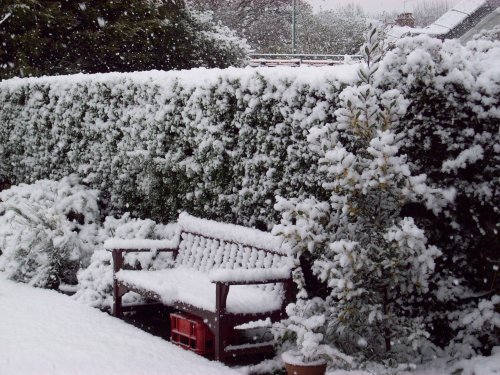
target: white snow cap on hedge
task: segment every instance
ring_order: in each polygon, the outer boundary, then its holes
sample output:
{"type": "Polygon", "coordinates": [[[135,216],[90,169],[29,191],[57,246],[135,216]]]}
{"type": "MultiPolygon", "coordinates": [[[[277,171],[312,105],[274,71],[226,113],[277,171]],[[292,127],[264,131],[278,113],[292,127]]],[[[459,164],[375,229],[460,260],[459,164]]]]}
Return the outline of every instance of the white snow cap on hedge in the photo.
{"type": "Polygon", "coordinates": [[[283,244],[283,238],[279,236],[275,236],[270,233],[251,228],[248,228],[232,224],[222,223],[210,220],[196,218],[184,212],[179,215],[178,222],[181,231],[190,232],[208,237],[217,238],[227,241],[239,243],[252,247],[270,250],[285,255],[289,253],[289,247],[283,244]]]}

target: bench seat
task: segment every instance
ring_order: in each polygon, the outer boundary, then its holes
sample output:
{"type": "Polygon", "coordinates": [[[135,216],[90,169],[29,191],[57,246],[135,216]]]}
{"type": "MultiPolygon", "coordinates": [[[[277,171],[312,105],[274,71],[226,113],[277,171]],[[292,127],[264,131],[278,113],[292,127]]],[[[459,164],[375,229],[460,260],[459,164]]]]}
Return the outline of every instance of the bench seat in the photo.
{"type": "MultiPolygon", "coordinates": [[[[161,302],[167,305],[172,305],[178,302],[188,304],[212,312],[216,312],[216,285],[211,281],[208,273],[185,267],[153,271],[143,271],[121,270],[116,274],[117,280],[124,284],[149,291],[155,294],[161,302]]],[[[251,285],[233,285],[228,293],[226,311],[235,314],[252,314],[276,311],[282,308],[284,294],[274,290],[267,290],[251,285]]]]}

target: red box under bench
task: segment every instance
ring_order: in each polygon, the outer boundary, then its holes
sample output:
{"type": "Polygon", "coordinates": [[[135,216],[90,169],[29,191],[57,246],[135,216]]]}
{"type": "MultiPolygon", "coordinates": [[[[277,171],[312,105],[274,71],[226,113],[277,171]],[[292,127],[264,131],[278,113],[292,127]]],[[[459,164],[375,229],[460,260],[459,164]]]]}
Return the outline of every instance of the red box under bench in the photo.
{"type": "Polygon", "coordinates": [[[171,342],[188,350],[204,356],[210,355],[214,353],[214,336],[202,319],[194,316],[182,313],[170,313],[171,329],[171,342]]]}

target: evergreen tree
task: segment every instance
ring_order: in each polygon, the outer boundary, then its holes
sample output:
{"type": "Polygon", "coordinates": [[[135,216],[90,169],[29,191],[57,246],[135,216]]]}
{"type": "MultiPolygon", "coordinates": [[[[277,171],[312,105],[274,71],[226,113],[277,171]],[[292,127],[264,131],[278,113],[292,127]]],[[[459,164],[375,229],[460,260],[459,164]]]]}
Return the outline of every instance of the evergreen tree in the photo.
{"type": "MultiPolygon", "coordinates": [[[[291,27],[292,17],[291,4],[289,0],[187,0],[189,6],[200,11],[208,11],[213,12],[214,18],[235,31],[242,37],[246,38],[251,47],[257,52],[262,53],[290,53],[291,47],[291,27]]],[[[307,3],[297,0],[301,7],[310,7],[307,3]]]]}
{"type": "MultiPolygon", "coordinates": [[[[236,31],[240,36],[244,37],[255,51],[261,53],[291,53],[292,43],[292,8],[290,0],[188,0],[187,3],[194,9],[213,12],[214,18],[236,31]]],[[[350,5],[337,8],[333,10],[314,13],[310,4],[302,0],[296,0],[296,53],[326,54],[356,54],[363,43],[367,26],[366,17],[361,8],[350,5]]]]}
{"type": "Polygon", "coordinates": [[[302,7],[297,19],[297,48],[299,53],[322,54],[357,54],[364,41],[364,36],[368,28],[366,16],[360,6],[356,6],[352,5],[340,6],[332,10],[322,11],[314,14],[310,8],[302,7]]]}
{"type": "Polygon", "coordinates": [[[203,23],[185,9],[183,0],[155,2],[141,0],[109,1],[88,0],[79,2],[66,0],[4,0],[0,6],[0,41],[0,77],[65,74],[81,72],[90,73],[116,71],[131,71],[157,69],[165,70],[189,68],[197,66],[222,67],[238,64],[246,54],[246,45],[228,30],[222,30],[209,20],[203,23]],[[215,39],[212,34],[219,34],[215,39]]]}
{"type": "MultiPolygon", "coordinates": [[[[276,208],[284,213],[282,223],[273,230],[287,237],[298,255],[307,251],[314,255],[313,272],[329,289],[325,301],[327,314],[325,334],[333,345],[349,353],[363,352],[370,357],[393,357],[395,352],[408,348],[418,349],[420,341],[428,337],[422,316],[412,307],[425,301],[429,288],[429,280],[433,273],[436,259],[441,253],[436,247],[429,245],[425,234],[410,217],[403,217],[402,208],[409,202],[420,201],[437,213],[453,199],[453,190],[432,189],[426,183],[425,175],[413,176],[406,156],[400,152],[405,134],[397,128],[400,118],[405,114],[408,103],[397,90],[383,91],[375,88],[373,80],[381,59],[378,32],[374,29],[363,49],[366,64],[359,69],[359,83],[355,86],[346,88],[340,95],[341,108],[335,111],[337,122],[312,130],[309,139],[313,148],[320,156],[319,169],[324,175],[323,187],[330,195],[327,203],[311,199],[301,202],[294,200],[278,202],[276,208]]],[[[301,299],[310,297],[306,281],[298,274],[299,287],[305,286],[300,295],[301,299]]]]}

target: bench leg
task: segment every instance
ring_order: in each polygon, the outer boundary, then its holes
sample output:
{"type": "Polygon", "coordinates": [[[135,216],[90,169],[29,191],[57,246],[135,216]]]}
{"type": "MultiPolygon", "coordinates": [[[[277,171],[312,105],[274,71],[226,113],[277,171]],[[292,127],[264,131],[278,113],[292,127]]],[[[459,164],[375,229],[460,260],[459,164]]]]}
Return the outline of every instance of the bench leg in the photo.
{"type": "Polygon", "coordinates": [[[116,273],[122,269],[123,263],[123,251],[119,249],[115,249],[112,251],[113,265],[113,294],[114,298],[113,315],[120,318],[123,316],[122,305],[122,299],[123,293],[116,279],[116,273]]]}
{"type": "Polygon", "coordinates": [[[215,348],[215,360],[217,361],[224,362],[228,356],[225,350],[226,347],[231,344],[231,333],[232,327],[229,321],[230,319],[230,317],[226,317],[229,318],[225,321],[224,317],[220,322],[220,325],[219,325],[214,337],[215,341],[214,343],[215,345],[214,350],[215,348]]]}
{"type": "Polygon", "coordinates": [[[113,290],[114,297],[113,314],[116,317],[121,318],[123,317],[122,304],[122,297],[118,283],[115,279],[114,281],[113,290]]]}
{"type": "Polygon", "coordinates": [[[221,283],[216,283],[216,307],[215,338],[214,336],[215,342],[215,360],[219,361],[223,361],[225,357],[225,349],[227,339],[228,341],[227,332],[227,328],[225,322],[226,304],[227,298],[229,291],[229,285],[221,283]]]}
{"type": "Polygon", "coordinates": [[[215,338],[214,336],[215,342],[214,341],[215,346],[214,348],[215,350],[215,360],[217,361],[221,361],[222,363],[224,356],[224,349],[223,336],[221,328],[222,328],[220,322],[217,324],[217,328],[215,334],[215,338]]]}

